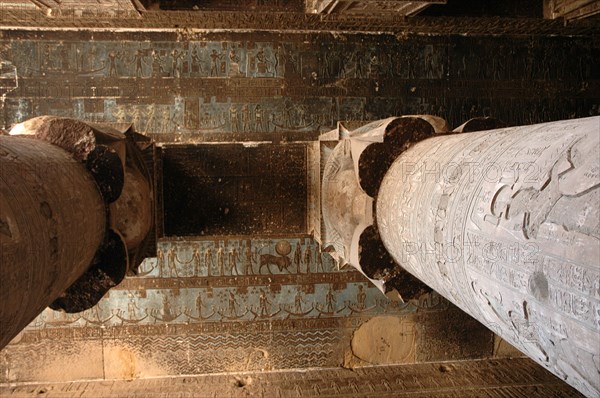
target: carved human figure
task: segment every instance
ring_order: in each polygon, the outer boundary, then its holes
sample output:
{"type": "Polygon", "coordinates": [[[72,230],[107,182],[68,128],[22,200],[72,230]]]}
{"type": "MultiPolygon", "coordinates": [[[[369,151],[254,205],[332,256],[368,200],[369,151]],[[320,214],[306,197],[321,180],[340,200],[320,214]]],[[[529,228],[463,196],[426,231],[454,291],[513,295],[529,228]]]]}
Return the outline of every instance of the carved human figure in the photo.
{"type": "Polygon", "coordinates": [[[307,246],[304,253],[304,262],[306,269],[306,273],[310,273],[311,272],[312,260],[312,251],[309,244],[307,246]]]}
{"type": "Polygon", "coordinates": [[[192,254],[192,260],[191,260],[194,264],[194,275],[199,276],[201,273],[201,269],[200,255],[198,247],[194,247],[192,254]]]}
{"type": "Polygon", "coordinates": [[[141,131],[145,132],[149,132],[156,128],[156,108],[154,104],[152,104],[147,106],[147,122],[144,130],[141,131]]]}
{"type": "Polygon", "coordinates": [[[113,51],[110,51],[107,56],[108,65],[109,69],[108,74],[109,77],[115,77],[118,75],[117,70],[117,64],[116,66],[117,59],[121,59],[121,54],[117,52],[113,51]]]}
{"type": "Polygon", "coordinates": [[[231,49],[228,56],[229,58],[229,65],[230,75],[232,76],[236,76],[240,74],[239,65],[240,57],[239,57],[234,49],[231,49]]]}
{"type": "Polygon", "coordinates": [[[323,53],[319,52],[318,51],[317,56],[318,76],[322,78],[328,78],[329,76],[329,69],[328,56],[327,52],[323,53]]]}
{"type": "Polygon", "coordinates": [[[168,250],[167,255],[167,260],[170,277],[179,277],[175,261],[176,254],[175,249],[172,247],[168,250]]]}
{"type": "Polygon", "coordinates": [[[259,74],[260,73],[266,73],[270,72],[271,63],[267,58],[263,48],[262,50],[262,48],[257,52],[256,57],[258,63],[257,65],[259,74]]]}
{"type": "Polygon", "coordinates": [[[302,259],[302,256],[300,243],[298,243],[297,242],[296,247],[294,252],[293,263],[296,267],[298,273],[300,273],[300,267],[302,259]]]}
{"type": "Polygon", "coordinates": [[[218,61],[222,59],[223,55],[224,54],[216,53],[218,52],[214,49],[213,49],[210,55],[211,62],[210,71],[210,76],[218,76],[218,69],[219,71],[218,65],[218,61]]]}
{"type": "Polygon", "coordinates": [[[146,61],[144,61],[144,52],[141,50],[137,50],[130,63],[132,64],[135,63],[135,76],[138,77],[142,77],[143,74],[142,65],[146,63],[146,61]]]}
{"type": "Polygon", "coordinates": [[[373,78],[378,77],[380,72],[380,62],[379,58],[375,52],[374,52],[370,55],[368,67],[369,69],[369,76],[373,78]]]}
{"type": "Polygon", "coordinates": [[[296,108],[297,112],[300,126],[304,127],[305,126],[308,124],[307,121],[307,110],[305,106],[303,105],[301,105],[296,108]]]}
{"type": "Polygon", "coordinates": [[[79,72],[84,70],[84,58],[85,60],[84,54],[80,48],[78,47],[77,46],[75,50],[76,54],[76,63],[77,71],[79,72]]]}
{"type": "Polygon", "coordinates": [[[139,308],[136,303],[134,298],[132,296],[129,300],[128,305],[128,319],[136,319],[137,317],[137,311],[139,308]]]}
{"type": "Polygon", "coordinates": [[[319,269],[321,272],[325,272],[324,270],[322,258],[322,254],[317,251],[316,253],[315,266],[315,272],[319,272],[319,269]]]}
{"type": "Polygon", "coordinates": [[[242,107],[241,112],[242,132],[250,131],[250,112],[249,108],[247,104],[244,104],[242,107]]]}
{"type": "Polygon", "coordinates": [[[248,275],[252,275],[253,273],[253,264],[252,266],[253,260],[253,256],[252,249],[250,244],[246,244],[245,255],[245,274],[248,275]]]}
{"type": "Polygon", "coordinates": [[[238,111],[236,106],[232,104],[229,109],[230,122],[231,126],[231,131],[234,132],[239,132],[239,126],[240,124],[238,111]]]}
{"type": "Polygon", "coordinates": [[[170,117],[170,110],[168,107],[163,109],[162,114],[162,125],[161,132],[164,133],[168,133],[169,131],[171,118],[170,117]]]}
{"type": "Polygon", "coordinates": [[[228,304],[229,315],[233,317],[237,316],[237,308],[236,310],[237,302],[233,291],[229,291],[228,304]]]}
{"type": "Polygon", "coordinates": [[[364,78],[365,76],[365,56],[363,52],[362,51],[358,51],[354,54],[355,64],[355,72],[354,77],[357,78],[364,78]]]}
{"type": "Polygon", "coordinates": [[[134,107],[131,112],[132,114],[132,116],[131,121],[134,126],[135,127],[140,126],[143,124],[141,122],[142,118],[142,114],[141,110],[137,107],[134,107]]]}
{"type": "Polygon", "coordinates": [[[259,297],[259,315],[261,316],[265,316],[269,315],[267,305],[270,304],[270,303],[266,295],[265,291],[261,289],[259,297]]]}
{"type": "Polygon", "coordinates": [[[326,312],[330,313],[334,312],[334,304],[336,300],[334,295],[333,292],[332,286],[329,286],[328,293],[327,291],[326,298],[326,312]]]}
{"type": "Polygon", "coordinates": [[[237,262],[239,257],[237,251],[234,247],[228,254],[229,270],[230,275],[238,275],[237,268],[237,262]]]}
{"type": "Polygon", "coordinates": [[[433,55],[431,52],[427,52],[425,55],[424,61],[425,65],[425,77],[428,78],[433,78],[434,76],[433,55]]]}
{"type": "Polygon", "coordinates": [[[96,66],[97,52],[96,46],[94,45],[92,45],[92,47],[89,53],[89,68],[90,70],[94,70],[96,66]]]}
{"type": "Polygon", "coordinates": [[[195,75],[199,74],[203,72],[202,63],[202,61],[199,55],[197,48],[192,49],[191,58],[191,74],[195,75]]]}
{"type": "Polygon", "coordinates": [[[174,49],[172,53],[172,57],[171,61],[172,65],[171,72],[172,76],[177,78],[181,76],[182,66],[182,60],[185,55],[185,51],[181,51],[181,52],[176,49],[174,49]]]}
{"type": "Polygon", "coordinates": [[[157,259],[158,271],[158,276],[163,276],[164,270],[164,254],[162,249],[157,249],[157,259]]]}
{"type": "Polygon", "coordinates": [[[364,290],[364,286],[362,285],[358,285],[357,302],[357,308],[361,310],[365,309],[366,307],[366,293],[364,290]]]}
{"type": "Polygon", "coordinates": [[[204,255],[204,262],[206,269],[207,267],[207,273],[209,277],[211,274],[211,268],[214,267],[214,264],[212,251],[210,247],[209,247],[205,250],[204,255]]]}
{"type": "Polygon", "coordinates": [[[284,104],[283,114],[284,124],[283,122],[284,127],[292,127],[293,125],[293,116],[294,108],[292,103],[288,100],[286,100],[284,104]]]}
{"type": "Polygon", "coordinates": [[[163,64],[163,60],[159,53],[153,49],[152,54],[152,72],[153,76],[160,76],[165,73],[164,72],[163,64]]]}
{"type": "Polygon", "coordinates": [[[301,291],[299,290],[298,290],[295,296],[294,301],[294,312],[299,313],[300,313],[303,311],[302,307],[302,303],[304,302],[301,291]]]}
{"type": "Polygon", "coordinates": [[[225,263],[224,252],[223,248],[219,246],[217,250],[217,263],[219,271],[219,275],[224,275],[225,263]]]}
{"type": "Polygon", "coordinates": [[[163,307],[162,311],[164,320],[165,319],[169,319],[173,317],[173,314],[171,309],[171,305],[169,301],[169,299],[167,295],[163,295],[162,301],[163,307]]]}
{"type": "Polygon", "coordinates": [[[255,131],[261,132],[265,132],[264,117],[264,112],[262,108],[257,104],[255,108],[254,115],[255,113],[255,131]]]}

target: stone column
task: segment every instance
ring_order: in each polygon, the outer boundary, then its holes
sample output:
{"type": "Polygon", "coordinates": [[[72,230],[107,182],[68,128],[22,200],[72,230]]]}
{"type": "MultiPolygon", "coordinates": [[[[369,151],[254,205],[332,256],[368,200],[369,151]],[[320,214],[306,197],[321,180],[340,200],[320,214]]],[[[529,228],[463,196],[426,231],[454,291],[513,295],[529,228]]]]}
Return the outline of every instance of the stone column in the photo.
{"type": "Polygon", "coordinates": [[[382,241],[397,263],[556,375],[588,396],[600,396],[600,117],[428,138],[416,144],[401,154],[386,173],[376,199],[375,217],[382,241]]]}
{"type": "Polygon", "coordinates": [[[105,204],[94,179],[82,163],[76,160],[66,151],[54,145],[35,138],[0,136],[0,348],[2,348],[42,311],[69,288],[89,267],[105,236],[106,218],[105,204]]]}
{"type": "Polygon", "coordinates": [[[145,256],[153,254],[153,196],[152,179],[147,166],[148,158],[153,152],[152,142],[130,129],[121,132],[107,125],[89,124],[73,119],[42,115],[12,127],[9,135],[0,135],[0,350],[46,307],[71,313],[80,312],[92,307],[113,287],[120,283],[128,272],[135,274],[137,267],[145,256]]]}

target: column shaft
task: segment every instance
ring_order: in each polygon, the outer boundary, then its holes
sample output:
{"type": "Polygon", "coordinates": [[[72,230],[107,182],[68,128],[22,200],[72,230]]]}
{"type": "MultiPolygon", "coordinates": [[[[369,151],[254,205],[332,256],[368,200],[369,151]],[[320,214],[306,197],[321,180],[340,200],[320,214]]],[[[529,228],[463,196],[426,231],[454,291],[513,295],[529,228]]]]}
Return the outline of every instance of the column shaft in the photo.
{"type": "Polygon", "coordinates": [[[73,159],[69,153],[58,147],[34,138],[11,136],[0,136],[0,303],[0,348],[5,346],[11,339],[81,276],[89,266],[104,237],[106,221],[105,205],[93,178],[81,163],[73,159]]]}
{"type": "Polygon", "coordinates": [[[430,138],[417,144],[399,157],[386,174],[376,202],[376,218],[382,241],[397,263],[532,358],[588,396],[600,395],[600,230],[600,117],[536,125],[430,138]]]}

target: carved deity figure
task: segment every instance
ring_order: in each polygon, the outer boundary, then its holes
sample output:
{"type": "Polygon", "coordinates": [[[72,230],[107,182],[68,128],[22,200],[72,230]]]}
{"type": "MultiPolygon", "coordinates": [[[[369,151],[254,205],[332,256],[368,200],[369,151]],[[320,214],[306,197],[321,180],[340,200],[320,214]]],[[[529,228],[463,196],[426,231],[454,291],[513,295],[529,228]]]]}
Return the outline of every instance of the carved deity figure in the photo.
{"type": "Polygon", "coordinates": [[[214,267],[214,264],[212,251],[210,247],[209,247],[205,250],[204,255],[204,263],[207,269],[207,273],[209,277],[211,274],[211,267],[214,267]]]}
{"type": "Polygon", "coordinates": [[[252,249],[250,244],[249,243],[246,247],[245,252],[245,274],[248,275],[252,275],[253,273],[253,269],[252,265],[253,261],[253,256],[252,249]]]}
{"type": "Polygon", "coordinates": [[[262,316],[266,316],[268,315],[268,311],[267,306],[269,303],[269,301],[264,290],[261,289],[261,291],[259,297],[259,309],[260,307],[259,315],[262,316]]]}
{"type": "Polygon", "coordinates": [[[255,130],[259,132],[263,132],[265,131],[264,118],[264,112],[260,105],[256,105],[254,113],[255,115],[255,130]]]}
{"type": "Polygon", "coordinates": [[[238,252],[234,247],[228,254],[228,258],[230,275],[238,275],[237,268],[237,262],[239,258],[238,252]]]}
{"type": "Polygon", "coordinates": [[[331,285],[326,295],[326,312],[334,312],[334,302],[336,301],[333,292],[331,285]]]}
{"type": "Polygon", "coordinates": [[[357,299],[357,305],[358,309],[362,310],[366,308],[366,293],[364,290],[364,286],[359,284],[358,288],[357,299]]]}
{"type": "Polygon", "coordinates": [[[247,104],[243,104],[241,111],[242,131],[243,132],[250,131],[250,113],[249,108],[247,104]]]}
{"type": "Polygon", "coordinates": [[[191,56],[191,73],[194,74],[198,74],[203,72],[202,64],[201,59],[199,56],[198,51],[195,47],[192,51],[191,56]]]}
{"type": "Polygon", "coordinates": [[[194,247],[192,255],[192,259],[191,259],[194,264],[194,275],[199,276],[200,274],[200,269],[201,265],[200,260],[200,255],[199,251],[197,247],[194,247]]]}
{"type": "Polygon", "coordinates": [[[139,309],[136,304],[134,298],[130,298],[129,302],[128,303],[128,315],[129,319],[135,319],[137,318],[137,314],[136,310],[139,309]]]}
{"type": "Polygon", "coordinates": [[[220,54],[214,49],[213,49],[210,55],[211,60],[210,75],[211,76],[218,76],[218,61],[222,59],[223,55],[224,54],[220,54]]]}
{"type": "Polygon", "coordinates": [[[235,299],[235,296],[232,291],[229,291],[228,307],[229,311],[229,315],[233,317],[233,316],[237,316],[237,312],[236,307],[237,303],[235,299]]]}
{"type": "Polygon", "coordinates": [[[164,261],[164,254],[162,250],[161,249],[157,249],[157,258],[158,272],[158,276],[162,276],[163,275],[164,261]]]}
{"type": "Polygon", "coordinates": [[[301,247],[299,242],[297,245],[296,243],[296,247],[294,252],[293,263],[296,266],[297,272],[300,272],[301,256],[302,258],[301,247]]]}
{"type": "Polygon", "coordinates": [[[294,307],[294,311],[297,313],[301,313],[302,311],[302,305],[303,301],[302,294],[300,290],[298,290],[295,296],[294,303],[295,303],[294,307]]]}
{"type": "Polygon", "coordinates": [[[135,62],[135,76],[137,77],[141,77],[143,76],[143,72],[142,65],[145,64],[144,57],[142,50],[138,49],[134,55],[132,60],[129,64],[134,64],[135,62]]]}
{"type": "Polygon", "coordinates": [[[167,263],[169,271],[169,277],[174,277],[172,276],[178,277],[178,274],[175,262],[176,253],[174,248],[170,248],[167,253],[167,263]]]}
{"type": "Polygon", "coordinates": [[[306,272],[309,273],[311,272],[312,260],[312,253],[311,249],[309,245],[308,244],[304,253],[304,261],[306,268],[306,272]]]}
{"type": "Polygon", "coordinates": [[[240,125],[239,119],[239,115],[236,107],[232,104],[230,108],[229,109],[230,120],[231,126],[231,131],[234,132],[239,132],[239,123],[240,125]]]}
{"type": "Polygon", "coordinates": [[[217,264],[219,269],[220,275],[224,275],[225,261],[224,256],[224,252],[222,247],[219,247],[217,250],[217,264]]]}

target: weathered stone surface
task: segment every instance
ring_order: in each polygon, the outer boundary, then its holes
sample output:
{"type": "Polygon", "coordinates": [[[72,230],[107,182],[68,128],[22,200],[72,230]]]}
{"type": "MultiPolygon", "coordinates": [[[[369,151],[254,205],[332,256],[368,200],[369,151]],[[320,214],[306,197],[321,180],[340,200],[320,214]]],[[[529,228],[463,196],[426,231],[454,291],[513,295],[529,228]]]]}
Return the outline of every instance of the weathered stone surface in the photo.
{"type": "Polygon", "coordinates": [[[69,153],[51,144],[29,137],[0,136],[0,285],[0,348],[4,346],[58,296],[86,271],[102,241],[105,231],[105,211],[103,201],[93,179],[82,164],[73,159],[69,153]]]}
{"type": "MultiPolygon", "coordinates": [[[[301,371],[267,372],[258,371],[212,375],[190,376],[136,380],[79,381],[68,383],[43,383],[14,386],[0,386],[0,393],[4,397],[27,397],[72,398],[84,396],[123,397],[144,397],[162,395],[187,398],[216,396],[237,397],[259,396],[270,397],[361,397],[478,398],[528,397],[532,398],[565,397],[582,398],[581,394],[527,358],[466,361],[449,361],[410,365],[357,367],[351,370],[338,368],[318,369],[306,369],[301,371]]],[[[123,358],[128,358],[128,353],[115,353],[123,358]]]]}
{"type": "Polygon", "coordinates": [[[306,0],[306,11],[310,13],[327,14],[334,14],[338,13],[343,14],[366,15],[381,15],[414,16],[427,7],[432,4],[445,4],[446,0],[405,1],[399,0],[375,1],[364,1],[344,0],[340,1],[330,0],[306,0]]]}
{"type": "MultiPolygon", "coordinates": [[[[473,117],[492,116],[510,125],[520,125],[598,114],[597,105],[600,98],[598,81],[599,59],[597,42],[588,37],[517,36],[461,36],[370,34],[356,33],[335,36],[328,32],[305,33],[283,32],[233,32],[229,29],[209,32],[118,31],[110,32],[52,30],[48,31],[3,31],[0,43],[0,55],[20,84],[11,88],[0,105],[0,126],[5,128],[34,116],[49,114],[100,122],[133,123],[137,131],[154,137],[158,142],[309,141],[335,127],[338,120],[378,120],[394,115],[433,114],[446,119],[452,128],[473,117]]],[[[262,25],[269,16],[258,14],[262,25]]],[[[199,12],[197,21],[208,22],[199,12]]],[[[236,19],[234,12],[226,17],[236,19]]]]}
{"type": "Polygon", "coordinates": [[[4,9],[0,16],[0,23],[7,28],[36,30],[56,28],[88,30],[98,32],[114,32],[116,27],[133,31],[154,31],[161,35],[165,32],[172,33],[186,37],[192,32],[224,29],[230,32],[254,30],[264,31],[266,30],[306,32],[329,32],[333,31],[352,32],[392,32],[401,35],[408,33],[431,35],[465,34],[490,35],[510,34],[517,35],[550,35],[554,34],[573,35],[589,35],[598,33],[598,26],[592,22],[578,21],[566,25],[560,20],[544,20],[536,18],[525,18],[429,17],[421,17],[405,18],[391,14],[383,16],[323,15],[308,14],[297,12],[279,12],[235,11],[213,12],[207,11],[185,12],[144,12],[141,19],[138,14],[133,16],[128,12],[107,15],[97,10],[89,11],[76,18],[71,14],[67,13],[65,18],[48,18],[42,13],[38,11],[4,9]]]}
{"type": "Polygon", "coordinates": [[[153,209],[153,197],[150,184],[140,171],[128,165],[125,172],[125,178],[122,193],[115,202],[111,204],[110,211],[111,223],[122,236],[126,244],[128,250],[132,250],[138,247],[142,242],[149,232],[152,223],[153,209]]]}
{"type": "Polygon", "coordinates": [[[351,345],[353,354],[362,360],[372,365],[385,364],[410,363],[415,361],[416,345],[416,340],[415,323],[413,319],[406,317],[382,316],[378,316],[371,319],[359,327],[353,334],[351,345]]]}
{"type": "MultiPolygon", "coordinates": [[[[48,114],[76,117],[90,121],[134,124],[135,129],[164,143],[301,142],[315,141],[320,133],[334,128],[338,120],[358,120],[357,125],[392,115],[430,113],[446,118],[453,127],[473,116],[493,115],[512,125],[563,119],[598,111],[598,41],[589,38],[598,32],[598,26],[521,18],[363,18],[336,16],[323,17],[283,12],[148,12],[141,18],[104,19],[101,12],[86,13],[76,18],[68,14],[49,19],[38,13],[0,12],[2,74],[0,84],[0,126],[4,128],[33,116],[48,114]],[[212,73],[212,49],[222,56],[212,73]]],[[[319,253],[318,243],[303,233],[290,233],[275,206],[269,206],[264,219],[272,217],[280,233],[275,237],[230,235],[161,239],[157,258],[149,258],[140,268],[138,277],[126,279],[90,310],[72,315],[45,310],[23,333],[21,341],[0,351],[0,375],[10,368],[27,369],[33,381],[59,350],[66,350],[73,339],[110,342],[134,353],[153,352],[155,361],[171,375],[232,370],[284,369],[309,366],[334,366],[340,363],[352,333],[363,321],[380,314],[400,315],[422,309],[387,301],[356,272],[337,271],[328,255],[319,253]],[[290,267],[286,270],[272,263],[261,266],[257,250],[290,267]],[[282,259],[276,248],[281,239],[292,245],[288,260],[282,259]],[[43,350],[47,354],[32,368],[26,351],[43,350]],[[233,312],[229,306],[230,294],[235,297],[233,312]],[[364,300],[358,298],[361,287],[367,295],[364,300]],[[16,347],[26,354],[14,355],[16,347]]],[[[445,350],[445,329],[428,327],[432,337],[420,338],[419,343],[436,342],[435,355],[454,355],[459,349],[445,350]]],[[[202,1],[226,9],[232,2],[202,1]]],[[[307,163],[308,172],[318,174],[318,164],[307,163]]],[[[446,323],[454,314],[437,318],[446,323]]],[[[247,0],[234,5],[258,2],[247,0]]]]}
{"type": "Polygon", "coordinates": [[[400,265],[535,360],[587,395],[599,396],[600,325],[598,316],[600,293],[599,194],[600,146],[599,117],[432,138],[418,144],[400,156],[385,176],[376,205],[378,226],[385,246],[400,265]]]}

